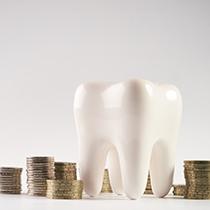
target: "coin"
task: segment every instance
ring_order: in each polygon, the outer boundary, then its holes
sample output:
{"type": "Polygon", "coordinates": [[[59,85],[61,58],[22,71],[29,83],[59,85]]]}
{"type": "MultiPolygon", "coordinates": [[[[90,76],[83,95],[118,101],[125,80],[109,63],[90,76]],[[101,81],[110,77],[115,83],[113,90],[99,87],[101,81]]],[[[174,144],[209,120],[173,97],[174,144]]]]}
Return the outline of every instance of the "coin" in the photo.
{"type": "Polygon", "coordinates": [[[22,168],[10,167],[0,167],[0,193],[15,194],[20,194],[21,192],[21,176],[22,168]]]}
{"type": "Polygon", "coordinates": [[[146,183],[146,188],[144,192],[144,194],[153,194],[151,183],[150,173],[148,173],[147,184],[146,183]]]}
{"type": "Polygon", "coordinates": [[[28,193],[29,195],[40,196],[45,196],[46,194],[47,188],[47,184],[46,180],[49,179],[53,179],[55,178],[54,173],[54,158],[52,157],[44,157],[39,156],[35,157],[27,157],[26,161],[27,171],[26,169],[27,175],[27,183],[28,193]]]}
{"type": "Polygon", "coordinates": [[[109,173],[108,169],[105,169],[104,172],[103,182],[101,192],[104,193],[112,193],[112,190],[109,177],[109,173]]]}
{"type": "Polygon", "coordinates": [[[184,174],[186,182],[186,188],[184,198],[191,199],[210,199],[210,161],[206,160],[202,161],[203,160],[186,160],[188,161],[184,161],[184,174]]]}
{"type": "Polygon", "coordinates": [[[55,179],[59,180],[62,179],[66,179],[70,181],[78,179],[77,178],[77,176],[76,163],[68,162],[55,162],[54,167],[55,165],[55,179]]]}
{"type": "Polygon", "coordinates": [[[182,185],[178,184],[180,185],[173,185],[173,194],[176,196],[184,196],[185,195],[186,185],[182,185]]]}
{"type": "Polygon", "coordinates": [[[80,199],[82,198],[83,186],[83,182],[80,180],[72,180],[74,181],[66,180],[47,180],[47,191],[46,196],[51,199],[80,199]]]}

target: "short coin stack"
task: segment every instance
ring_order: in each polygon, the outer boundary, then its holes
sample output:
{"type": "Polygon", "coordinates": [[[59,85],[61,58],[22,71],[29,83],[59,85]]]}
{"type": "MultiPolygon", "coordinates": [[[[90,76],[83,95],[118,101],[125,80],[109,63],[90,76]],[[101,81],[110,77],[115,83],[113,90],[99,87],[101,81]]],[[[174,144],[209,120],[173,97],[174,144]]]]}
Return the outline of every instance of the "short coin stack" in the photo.
{"type": "Polygon", "coordinates": [[[1,167],[0,170],[0,193],[15,194],[20,194],[21,192],[21,176],[22,168],[5,167],[1,167]]]}
{"type": "Polygon", "coordinates": [[[184,196],[185,194],[186,186],[184,185],[173,185],[173,194],[176,196],[184,196]]]}
{"type": "Polygon", "coordinates": [[[210,161],[199,161],[197,160],[193,161],[189,160],[190,161],[184,161],[184,171],[186,183],[186,190],[185,195],[184,197],[188,199],[210,199],[210,161]]]}
{"type": "Polygon", "coordinates": [[[112,189],[110,184],[109,173],[108,169],[105,169],[104,172],[103,183],[101,192],[104,193],[112,193],[112,189]]]}
{"type": "Polygon", "coordinates": [[[40,196],[46,196],[47,185],[46,180],[49,179],[54,179],[54,158],[52,157],[28,157],[27,160],[27,175],[28,193],[29,195],[40,196]]]}
{"type": "Polygon", "coordinates": [[[76,167],[76,163],[64,162],[55,162],[55,179],[59,180],[66,179],[72,181],[72,180],[76,180],[77,178],[76,167]]]}
{"type": "Polygon", "coordinates": [[[146,188],[144,194],[153,194],[151,183],[150,174],[148,174],[148,176],[146,188]]]}
{"type": "Polygon", "coordinates": [[[75,180],[71,181],[67,180],[47,180],[47,197],[51,199],[82,199],[83,187],[83,182],[80,180],[75,180]]]}

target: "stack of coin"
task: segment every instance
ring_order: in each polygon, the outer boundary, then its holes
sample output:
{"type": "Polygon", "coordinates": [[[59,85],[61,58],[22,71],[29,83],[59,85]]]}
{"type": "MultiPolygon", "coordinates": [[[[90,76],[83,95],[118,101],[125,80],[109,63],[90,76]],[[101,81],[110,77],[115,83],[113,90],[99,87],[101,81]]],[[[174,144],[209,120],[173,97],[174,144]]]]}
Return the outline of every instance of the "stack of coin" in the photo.
{"type": "Polygon", "coordinates": [[[188,199],[210,199],[210,161],[194,161],[190,160],[192,161],[184,161],[184,171],[186,183],[186,190],[185,195],[184,197],[188,199]]]}
{"type": "Polygon", "coordinates": [[[47,180],[47,198],[54,199],[82,199],[83,187],[83,182],[80,180],[75,180],[71,181],[67,180],[47,180]]]}
{"type": "Polygon", "coordinates": [[[27,160],[27,175],[28,193],[29,195],[42,196],[46,196],[47,185],[46,180],[49,179],[54,179],[54,158],[52,157],[28,157],[27,160]]]}
{"type": "Polygon", "coordinates": [[[144,194],[153,194],[151,183],[150,174],[148,174],[148,176],[146,188],[144,194]]]}
{"type": "Polygon", "coordinates": [[[0,170],[0,193],[15,194],[20,194],[21,192],[21,176],[22,168],[5,167],[1,167],[0,170]]]}
{"type": "Polygon", "coordinates": [[[59,180],[66,179],[70,181],[75,180],[77,179],[76,168],[76,163],[64,162],[55,162],[54,167],[55,165],[55,179],[59,180]]]}
{"type": "Polygon", "coordinates": [[[181,185],[173,185],[173,194],[176,196],[184,196],[185,195],[185,191],[186,187],[187,186],[183,185],[179,184],[181,185]]]}
{"type": "Polygon", "coordinates": [[[103,183],[101,191],[103,193],[112,193],[112,190],[109,177],[109,173],[108,169],[105,169],[104,172],[103,183]]]}

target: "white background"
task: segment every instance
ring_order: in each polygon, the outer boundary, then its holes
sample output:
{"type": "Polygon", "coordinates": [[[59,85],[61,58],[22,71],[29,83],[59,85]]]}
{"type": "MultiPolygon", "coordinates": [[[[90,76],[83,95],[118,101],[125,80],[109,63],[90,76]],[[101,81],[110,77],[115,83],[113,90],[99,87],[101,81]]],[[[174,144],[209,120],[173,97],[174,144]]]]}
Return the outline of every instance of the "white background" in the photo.
{"type": "Polygon", "coordinates": [[[98,0],[58,0],[24,0],[0,0],[0,154],[0,165],[20,166],[24,168],[26,156],[41,155],[53,155],[57,160],[66,161],[78,161],[78,147],[73,115],[73,96],[76,88],[81,82],[95,80],[119,81],[135,77],[140,77],[157,82],[173,83],[181,90],[184,102],[184,115],[178,145],[175,178],[176,183],[184,182],[182,165],[184,159],[210,159],[209,147],[210,143],[209,125],[210,121],[210,93],[210,1],[206,0],[108,0],[104,1],[98,0]]]}

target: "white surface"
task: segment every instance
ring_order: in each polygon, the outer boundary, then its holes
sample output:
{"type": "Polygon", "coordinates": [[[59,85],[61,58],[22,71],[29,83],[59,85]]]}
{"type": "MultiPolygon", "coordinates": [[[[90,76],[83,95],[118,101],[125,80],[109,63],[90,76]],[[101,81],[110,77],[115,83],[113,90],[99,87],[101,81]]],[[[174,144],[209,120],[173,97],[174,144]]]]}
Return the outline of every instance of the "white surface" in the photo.
{"type": "Polygon", "coordinates": [[[175,198],[167,197],[163,199],[154,198],[153,196],[146,196],[138,200],[129,200],[123,197],[106,195],[98,197],[94,199],[72,200],[53,200],[45,198],[33,197],[25,195],[0,195],[0,204],[1,208],[8,210],[15,210],[19,209],[24,210],[39,210],[37,209],[46,210],[73,210],[77,209],[82,210],[107,210],[111,209],[120,210],[161,210],[165,209],[174,210],[187,210],[185,209],[194,210],[210,210],[210,200],[187,200],[175,198]]]}
{"type": "Polygon", "coordinates": [[[80,150],[80,156],[79,165],[81,178],[84,182],[85,190],[88,195],[98,195],[101,190],[101,185],[103,178],[107,156],[109,155],[108,170],[109,168],[111,185],[115,193],[120,194],[123,190],[129,198],[136,199],[141,196],[144,192],[147,181],[148,171],[150,171],[152,188],[154,193],[158,198],[167,195],[173,183],[173,177],[175,162],[176,147],[179,134],[180,123],[182,118],[182,98],[179,91],[175,86],[167,84],[157,84],[142,78],[136,78],[116,83],[92,82],[81,84],[75,93],[74,110],[78,134],[80,150]]]}

